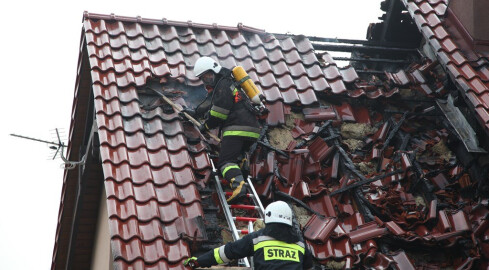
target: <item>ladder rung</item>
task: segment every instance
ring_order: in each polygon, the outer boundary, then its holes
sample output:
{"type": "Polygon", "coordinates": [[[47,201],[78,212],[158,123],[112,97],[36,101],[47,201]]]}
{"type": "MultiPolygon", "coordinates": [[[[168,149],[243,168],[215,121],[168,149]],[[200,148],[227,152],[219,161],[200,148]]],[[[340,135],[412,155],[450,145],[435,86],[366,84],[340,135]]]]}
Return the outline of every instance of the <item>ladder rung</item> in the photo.
{"type": "MultiPolygon", "coordinates": [[[[225,192],[226,197],[227,196],[231,196],[232,194],[232,192],[225,192]]],[[[247,193],[246,195],[247,197],[251,197],[254,195],[247,193]]]]}
{"type": "Polygon", "coordinates": [[[247,230],[238,230],[237,229],[238,233],[244,234],[248,234],[250,232],[247,230]]]}
{"type": "Polygon", "coordinates": [[[239,209],[254,210],[259,208],[258,206],[250,205],[230,205],[228,206],[232,209],[239,209]]]}
{"type": "Polygon", "coordinates": [[[259,219],[261,220],[260,218],[246,217],[233,217],[234,220],[239,221],[249,221],[253,222],[259,219]]]}

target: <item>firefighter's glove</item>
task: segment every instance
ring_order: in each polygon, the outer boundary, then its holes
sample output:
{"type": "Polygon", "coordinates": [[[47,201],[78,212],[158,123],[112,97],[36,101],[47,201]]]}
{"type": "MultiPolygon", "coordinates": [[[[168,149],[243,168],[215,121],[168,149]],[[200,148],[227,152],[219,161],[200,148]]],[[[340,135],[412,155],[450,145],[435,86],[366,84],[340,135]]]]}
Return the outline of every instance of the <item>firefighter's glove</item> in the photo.
{"type": "Polygon", "coordinates": [[[197,257],[189,257],[191,258],[187,258],[184,262],[183,265],[186,266],[190,267],[190,268],[194,269],[198,267],[199,267],[198,260],[197,262],[197,257]]]}
{"type": "Polygon", "coordinates": [[[264,107],[263,106],[260,110],[261,114],[265,114],[264,115],[269,113],[270,112],[268,108],[264,107]]]}
{"type": "Polygon", "coordinates": [[[194,118],[195,118],[196,113],[195,110],[189,108],[185,108],[183,109],[178,113],[180,117],[186,118],[188,117],[184,114],[186,113],[190,116],[194,118]]]}
{"type": "Polygon", "coordinates": [[[205,123],[200,125],[199,130],[203,137],[207,140],[211,139],[210,138],[209,134],[209,130],[206,124],[205,123]]]}
{"type": "Polygon", "coordinates": [[[206,123],[204,123],[200,125],[199,130],[201,133],[202,134],[204,135],[205,134],[209,131],[208,127],[206,123]]]}

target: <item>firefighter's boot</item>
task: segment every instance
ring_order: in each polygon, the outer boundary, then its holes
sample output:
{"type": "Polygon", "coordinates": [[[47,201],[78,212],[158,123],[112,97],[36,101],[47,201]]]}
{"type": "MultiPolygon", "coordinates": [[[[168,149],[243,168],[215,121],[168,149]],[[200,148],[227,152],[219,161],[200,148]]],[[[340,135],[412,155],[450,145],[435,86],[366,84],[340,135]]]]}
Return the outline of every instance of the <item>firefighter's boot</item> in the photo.
{"type": "Polygon", "coordinates": [[[234,204],[241,201],[242,199],[246,197],[247,191],[247,190],[244,179],[243,179],[242,175],[238,175],[237,177],[231,179],[231,187],[233,191],[232,195],[226,201],[230,204],[234,204]]]}

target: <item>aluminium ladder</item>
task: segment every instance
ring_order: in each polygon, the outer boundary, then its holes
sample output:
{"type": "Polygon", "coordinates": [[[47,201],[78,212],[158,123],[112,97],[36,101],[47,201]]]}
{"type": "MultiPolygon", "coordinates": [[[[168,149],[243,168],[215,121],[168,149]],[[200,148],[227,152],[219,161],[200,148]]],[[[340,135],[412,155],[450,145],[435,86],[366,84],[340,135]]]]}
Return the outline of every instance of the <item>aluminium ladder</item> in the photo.
{"type": "MultiPolygon", "coordinates": [[[[212,165],[218,197],[222,207],[228,225],[231,230],[234,242],[240,238],[239,233],[243,234],[247,234],[253,232],[253,222],[259,219],[264,220],[264,209],[262,204],[252,183],[250,175],[247,178],[246,183],[249,191],[253,192],[247,195],[248,198],[251,198],[254,205],[236,204],[232,204],[230,205],[227,203],[226,196],[230,196],[233,192],[224,192],[217,172],[212,159],[210,159],[212,165]],[[232,215],[231,209],[257,210],[260,218],[251,217],[235,216],[232,215]],[[247,230],[238,230],[236,226],[236,221],[248,222],[247,230]]],[[[250,262],[247,257],[239,260],[238,264],[247,267],[251,267],[250,262]]]]}

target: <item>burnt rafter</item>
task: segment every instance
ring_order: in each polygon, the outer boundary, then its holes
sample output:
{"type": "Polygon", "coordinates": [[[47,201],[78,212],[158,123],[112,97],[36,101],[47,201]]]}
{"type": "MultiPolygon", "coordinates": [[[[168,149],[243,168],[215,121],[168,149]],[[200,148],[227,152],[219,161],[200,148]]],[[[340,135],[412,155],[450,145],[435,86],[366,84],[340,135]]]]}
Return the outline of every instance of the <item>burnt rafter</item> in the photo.
{"type": "Polygon", "coordinates": [[[351,52],[351,57],[342,57],[338,56],[332,57],[333,60],[340,61],[349,61],[351,65],[357,69],[357,73],[378,74],[383,74],[383,70],[389,70],[393,71],[404,67],[413,62],[421,58],[418,48],[419,42],[396,42],[384,40],[366,40],[344,39],[321,37],[311,36],[313,37],[307,37],[310,41],[316,53],[321,53],[326,51],[335,52],[351,52]]]}
{"type": "Polygon", "coordinates": [[[404,64],[408,64],[412,63],[412,61],[406,60],[399,60],[380,58],[370,58],[350,57],[333,57],[333,60],[342,61],[347,61],[366,62],[376,62],[385,63],[404,64]]]}
{"type": "Polygon", "coordinates": [[[367,45],[374,46],[398,47],[401,48],[415,48],[419,45],[418,44],[410,42],[396,42],[386,41],[364,40],[349,39],[331,38],[311,36],[306,37],[314,44],[316,42],[340,43],[353,44],[367,45]]]}
{"type": "Polygon", "coordinates": [[[384,46],[364,45],[358,46],[360,45],[342,45],[321,43],[312,43],[314,49],[317,50],[331,51],[348,52],[352,52],[356,51],[361,52],[373,52],[386,51],[390,53],[413,54],[417,53],[417,49],[413,48],[404,48],[384,46]]]}

